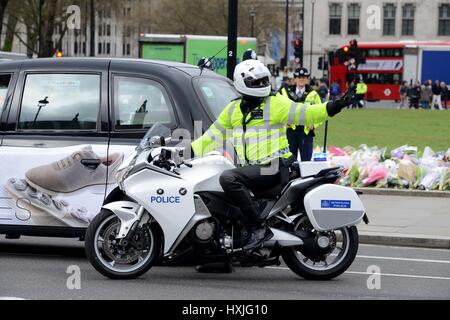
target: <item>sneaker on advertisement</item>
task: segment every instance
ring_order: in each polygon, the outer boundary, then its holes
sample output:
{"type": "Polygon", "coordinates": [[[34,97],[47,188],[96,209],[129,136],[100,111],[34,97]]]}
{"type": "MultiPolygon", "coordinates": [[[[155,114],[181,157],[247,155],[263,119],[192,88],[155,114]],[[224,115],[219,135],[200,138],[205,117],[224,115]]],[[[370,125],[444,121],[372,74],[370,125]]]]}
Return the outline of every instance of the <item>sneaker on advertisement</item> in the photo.
{"type": "Polygon", "coordinates": [[[108,175],[108,183],[114,183],[114,173],[123,161],[123,153],[118,153],[112,154],[109,158],[97,156],[93,151],[91,145],[84,148],[63,159],[50,164],[34,168],[25,173],[27,183],[37,190],[50,195],[56,195],[60,193],[68,193],[76,191],[89,186],[101,185],[105,184],[108,175]]]}

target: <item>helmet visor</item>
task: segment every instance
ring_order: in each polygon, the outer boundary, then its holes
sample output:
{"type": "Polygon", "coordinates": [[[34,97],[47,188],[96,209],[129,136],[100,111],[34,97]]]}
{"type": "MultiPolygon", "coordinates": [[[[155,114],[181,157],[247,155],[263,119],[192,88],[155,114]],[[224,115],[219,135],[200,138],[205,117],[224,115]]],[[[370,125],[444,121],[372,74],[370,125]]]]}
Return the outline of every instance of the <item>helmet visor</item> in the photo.
{"type": "Polygon", "coordinates": [[[244,81],[245,85],[249,88],[264,88],[270,86],[270,82],[269,77],[264,77],[259,79],[255,79],[251,77],[244,79],[244,81]]]}

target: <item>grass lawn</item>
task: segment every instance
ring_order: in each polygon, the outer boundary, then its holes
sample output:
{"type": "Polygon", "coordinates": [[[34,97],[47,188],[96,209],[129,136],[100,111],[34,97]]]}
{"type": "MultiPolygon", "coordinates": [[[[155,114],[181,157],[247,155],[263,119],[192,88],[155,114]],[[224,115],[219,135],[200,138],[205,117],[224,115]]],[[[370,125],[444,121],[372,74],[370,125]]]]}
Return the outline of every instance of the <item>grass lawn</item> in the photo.
{"type": "MultiPolygon", "coordinates": [[[[357,147],[362,144],[366,144],[370,146],[386,147],[390,150],[406,144],[419,147],[419,151],[423,151],[425,146],[429,146],[435,151],[446,151],[450,146],[450,110],[404,110],[362,109],[354,110],[348,109],[344,109],[340,114],[330,119],[328,127],[328,146],[333,145],[339,147],[350,146],[357,147]]],[[[324,125],[322,127],[316,130],[315,146],[318,145],[323,146],[324,125]]]]}

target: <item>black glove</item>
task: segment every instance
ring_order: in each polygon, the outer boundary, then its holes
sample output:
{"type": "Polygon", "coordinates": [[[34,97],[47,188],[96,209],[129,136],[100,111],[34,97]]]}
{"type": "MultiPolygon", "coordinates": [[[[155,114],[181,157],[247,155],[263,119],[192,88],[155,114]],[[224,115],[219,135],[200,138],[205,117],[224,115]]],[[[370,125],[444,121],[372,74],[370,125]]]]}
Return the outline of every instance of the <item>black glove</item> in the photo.
{"type": "Polygon", "coordinates": [[[348,89],[341,98],[334,101],[330,101],[327,105],[327,112],[330,117],[332,117],[339,113],[344,108],[352,104],[354,99],[356,95],[356,86],[350,86],[348,89]]]}

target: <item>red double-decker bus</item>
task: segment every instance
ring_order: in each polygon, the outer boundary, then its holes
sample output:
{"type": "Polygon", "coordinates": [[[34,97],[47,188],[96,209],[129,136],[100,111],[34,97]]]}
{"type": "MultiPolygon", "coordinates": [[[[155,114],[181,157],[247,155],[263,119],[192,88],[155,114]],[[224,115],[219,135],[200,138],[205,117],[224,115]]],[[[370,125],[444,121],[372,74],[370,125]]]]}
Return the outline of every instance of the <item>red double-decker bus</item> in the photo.
{"type": "MultiPolygon", "coordinates": [[[[368,91],[365,98],[369,101],[386,100],[400,100],[400,86],[403,80],[409,83],[418,80],[422,82],[425,80],[447,80],[450,76],[448,71],[442,70],[447,68],[450,55],[450,41],[432,41],[428,42],[409,41],[405,42],[383,42],[359,43],[358,48],[361,56],[365,58],[365,63],[359,65],[357,70],[350,70],[345,63],[340,63],[339,59],[336,55],[330,65],[330,80],[332,84],[335,80],[343,89],[347,88],[349,83],[354,79],[358,79],[362,77],[364,81],[368,86],[368,91]],[[437,54],[428,54],[429,52],[437,54]]],[[[349,46],[342,46],[342,50],[349,46]]]]}

